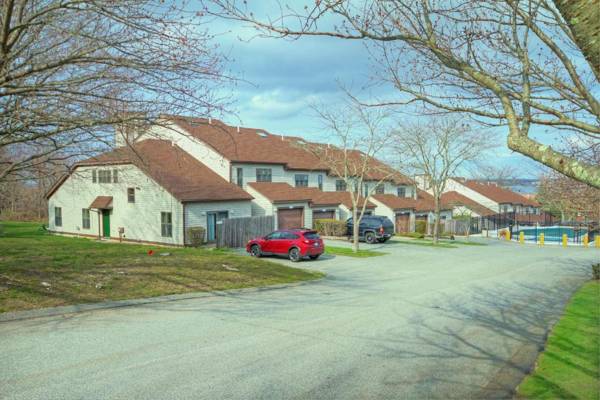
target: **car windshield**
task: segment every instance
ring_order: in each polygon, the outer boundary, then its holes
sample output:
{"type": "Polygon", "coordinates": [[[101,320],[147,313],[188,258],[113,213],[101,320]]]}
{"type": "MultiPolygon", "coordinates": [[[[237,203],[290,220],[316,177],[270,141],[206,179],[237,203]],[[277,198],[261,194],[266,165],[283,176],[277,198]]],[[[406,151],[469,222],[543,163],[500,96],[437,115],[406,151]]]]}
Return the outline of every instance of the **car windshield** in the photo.
{"type": "Polygon", "coordinates": [[[306,232],[305,234],[304,232],[304,237],[307,239],[311,240],[315,240],[320,238],[319,234],[316,232],[306,232]]]}

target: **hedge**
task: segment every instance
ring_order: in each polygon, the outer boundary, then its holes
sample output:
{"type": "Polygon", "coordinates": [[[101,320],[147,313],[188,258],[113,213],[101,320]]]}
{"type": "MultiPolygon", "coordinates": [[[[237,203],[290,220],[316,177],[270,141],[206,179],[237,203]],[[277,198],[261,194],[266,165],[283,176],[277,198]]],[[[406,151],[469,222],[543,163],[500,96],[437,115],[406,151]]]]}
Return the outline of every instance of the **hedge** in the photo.
{"type": "Polygon", "coordinates": [[[347,236],[347,229],[346,222],[333,219],[317,219],[313,221],[313,228],[317,231],[324,236],[347,236]]]}
{"type": "Polygon", "coordinates": [[[416,233],[425,234],[427,230],[427,221],[423,220],[416,220],[415,223],[415,231],[416,233]]]}
{"type": "Polygon", "coordinates": [[[204,242],[205,232],[205,228],[200,226],[196,226],[198,227],[193,227],[187,228],[186,233],[186,238],[189,245],[193,247],[197,247],[201,246],[204,242]]]}

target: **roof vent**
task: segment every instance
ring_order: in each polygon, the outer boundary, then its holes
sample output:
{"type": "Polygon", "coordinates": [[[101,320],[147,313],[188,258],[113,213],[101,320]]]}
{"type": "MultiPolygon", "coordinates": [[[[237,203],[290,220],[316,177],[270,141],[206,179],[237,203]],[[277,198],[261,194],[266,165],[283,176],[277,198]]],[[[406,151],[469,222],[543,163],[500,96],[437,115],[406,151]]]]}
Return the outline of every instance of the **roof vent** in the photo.
{"type": "Polygon", "coordinates": [[[212,124],[212,119],[210,116],[208,119],[208,123],[211,124],[212,124]]]}
{"type": "Polygon", "coordinates": [[[240,133],[240,126],[237,126],[237,133],[240,133]]]}

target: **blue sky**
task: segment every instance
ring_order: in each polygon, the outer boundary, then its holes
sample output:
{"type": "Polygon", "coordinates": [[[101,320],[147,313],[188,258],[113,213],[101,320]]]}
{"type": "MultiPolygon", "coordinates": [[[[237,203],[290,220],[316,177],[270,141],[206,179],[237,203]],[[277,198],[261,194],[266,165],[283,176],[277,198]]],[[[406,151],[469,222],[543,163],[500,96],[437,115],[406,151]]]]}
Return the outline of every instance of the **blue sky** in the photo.
{"type": "MultiPolygon", "coordinates": [[[[272,133],[305,137],[310,140],[326,141],[327,132],[321,130],[319,121],[310,108],[310,103],[333,104],[342,100],[345,96],[340,84],[366,99],[372,94],[380,98],[395,96],[393,88],[378,86],[373,86],[373,64],[363,42],[357,41],[347,41],[323,37],[304,37],[293,41],[280,39],[254,37],[254,31],[235,22],[215,20],[209,25],[211,32],[216,35],[222,51],[228,55],[227,67],[239,81],[235,86],[225,89],[231,92],[233,103],[232,110],[236,115],[226,115],[223,119],[228,123],[265,129],[272,133]]],[[[523,177],[536,177],[540,172],[540,167],[530,160],[507,149],[505,128],[486,132],[499,145],[486,163],[499,166],[510,165],[517,166],[523,177]]]]}

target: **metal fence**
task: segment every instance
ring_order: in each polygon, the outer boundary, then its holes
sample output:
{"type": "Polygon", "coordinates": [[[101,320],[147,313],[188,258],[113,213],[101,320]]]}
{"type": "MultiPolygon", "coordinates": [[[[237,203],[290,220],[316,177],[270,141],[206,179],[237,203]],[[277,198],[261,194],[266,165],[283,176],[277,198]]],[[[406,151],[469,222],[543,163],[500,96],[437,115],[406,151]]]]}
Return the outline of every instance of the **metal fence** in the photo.
{"type": "MultiPolygon", "coordinates": [[[[511,240],[518,240],[522,231],[525,242],[534,243],[540,243],[542,232],[544,235],[544,243],[562,243],[565,234],[569,244],[582,244],[586,235],[589,243],[593,242],[595,238],[600,236],[600,223],[596,221],[562,221],[558,218],[548,213],[543,212],[539,214],[520,214],[512,212],[507,212],[481,217],[473,217],[469,219],[452,219],[440,221],[440,232],[444,234],[463,236],[483,233],[486,236],[505,235],[507,230],[511,231],[511,240]]],[[[429,224],[427,233],[433,232],[433,224],[429,224]]]]}
{"type": "Polygon", "coordinates": [[[479,217],[475,217],[471,219],[471,226],[470,233],[473,234],[482,233],[482,231],[495,231],[495,230],[508,228],[512,226],[551,226],[556,225],[560,220],[548,213],[543,212],[540,214],[520,214],[513,212],[507,212],[479,217]]]}
{"type": "Polygon", "coordinates": [[[249,217],[225,219],[221,223],[217,225],[216,234],[216,247],[229,247],[236,248],[245,246],[248,240],[255,237],[266,235],[274,230],[274,216],[258,216],[256,217],[249,217]]]}
{"type": "Polygon", "coordinates": [[[592,225],[588,225],[579,223],[570,226],[568,222],[553,226],[530,226],[516,225],[510,227],[512,240],[519,240],[522,231],[525,242],[536,243],[540,243],[541,239],[541,234],[544,234],[544,243],[562,243],[563,238],[566,234],[567,242],[570,243],[581,244],[585,235],[587,234],[589,242],[593,242],[598,233],[597,228],[592,225]]]}

